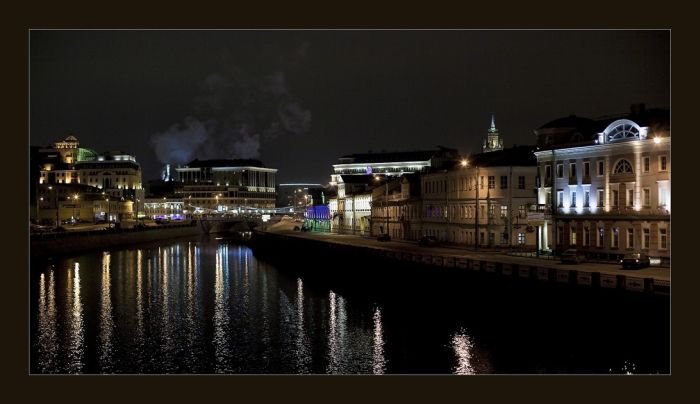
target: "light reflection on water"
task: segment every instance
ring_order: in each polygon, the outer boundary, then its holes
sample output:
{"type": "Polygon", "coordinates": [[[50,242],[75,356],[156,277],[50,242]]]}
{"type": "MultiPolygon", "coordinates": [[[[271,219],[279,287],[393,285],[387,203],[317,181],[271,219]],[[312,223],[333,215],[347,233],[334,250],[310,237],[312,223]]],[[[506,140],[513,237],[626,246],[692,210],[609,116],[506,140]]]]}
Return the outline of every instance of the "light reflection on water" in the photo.
{"type": "Polygon", "coordinates": [[[463,375],[475,374],[475,370],[472,363],[472,359],[474,346],[470,336],[466,332],[462,331],[454,334],[452,338],[451,344],[455,354],[456,362],[453,368],[453,373],[463,375]]]}
{"type": "Polygon", "coordinates": [[[229,328],[228,307],[229,291],[227,279],[228,275],[228,268],[227,251],[226,246],[220,246],[217,251],[216,258],[216,264],[215,297],[214,330],[215,361],[215,373],[225,373],[230,371],[229,356],[230,358],[229,345],[229,328]]]}
{"type": "Polygon", "coordinates": [[[113,332],[114,324],[112,316],[111,283],[110,271],[111,255],[107,252],[103,253],[102,268],[102,281],[101,294],[100,317],[100,341],[99,345],[100,351],[99,357],[100,363],[100,371],[103,373],[109,373],[113,371],[112,354],[113,356],[113,332]]]}
{"type": "MultiPolygon", "coordinates": [[[[516,306],[479,317],[465,310],[465,298],[480,302],[486,296],[473,289],[458,296],[457,303],[442,298],[451,294],[421,284],[402,295],[375,295],[294,272],[292,264],[283,271],[253,255],[250,249],[222,240],[182,241],[157,247],[88,254],[32,269],[32,332],[31,373],[260,373],[368,374],[403,373],[442,373],[447,374],[565,372],[633,374],[669,371],[639,354],[660,341],[645,328],[629,328],[641,321],[621,322],[625,317],[613,313],[605,332],[625,336],[642,348],[630,347],[616,356],[616,347],[608,348],[604,357],[590,358],[606,344],[589,346],[590,351],[561,355],[562,346],[549,350],[537,327],[509,326],[523,314],[507,315],[516,306]],[[483,318],[500,318],[497,324],[483,318]],[[573,357],[581,363],[572,365],[573,357]]],[[[565,349],[585,345],[573,339],[565,349]]],[[[367,277],[367,283],[393,281],[367,277]]],[[[585,341],[605,341],[584,334],[585,341]]],[[[560,339],[576,338],[576,331],[560,339]]],[[[579,326],[585,331],[591,326],[584,323],[579,326]]]]}
{"type": "Polygon", "coordinates": [[[83,308],[81,300],[80,269],[79,262],[74,263],[74,270],[68,272],[68,287],[66,288],[69,294],[69,304],[65,306],[70,310],[69,330],[70,330],[68,342],[68,365],[66,369],[66,373],[80,373],[83,368],[84,341],[83,328],[83,308]]]}
{"type": "Polygon", "coordinates": [[[54,272],[51,267],[48,271],[48,281],[47,283],[45,273],[40,274],[39,289],[38,328],[39,337],[38,342],[38,354],[41,372],[48,373],[54,372],[57,368],[57,363],[59,346],[58,345],[55,291],[55,285],[54,272]]]}
{"type": "Polygon", "coordinates": [[[381,316],[381,308],[376,307],[373,316],[373,328],[374,332],[373,345],[373,359],[372,368],[374,374],[381,374],[385,373],[386,367],[386,360],[384,354],[384,339],[381,316]]]}

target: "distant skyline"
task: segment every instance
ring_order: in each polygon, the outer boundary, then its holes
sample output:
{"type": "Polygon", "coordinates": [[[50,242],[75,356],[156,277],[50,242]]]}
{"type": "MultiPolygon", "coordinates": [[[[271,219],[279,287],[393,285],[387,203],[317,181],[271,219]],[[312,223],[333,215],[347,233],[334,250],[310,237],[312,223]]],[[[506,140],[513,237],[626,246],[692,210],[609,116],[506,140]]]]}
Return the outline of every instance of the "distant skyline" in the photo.
{"type": "Polygon", "coordinates": [[[592,118],[628,112],[631,104],[644,103],[649,108],[670,108],[670,32],[666,30],[353,30],[233,30],[193,31],[31,30],[30,35],[30,145],[46,146],[71,134],[78,138],[82,146],[98,151],[121,150],[134,155],[143,168],[143,181],[157,178],[164,163],[179,164],[195,158],[258,158],[268,167],[279,169],[279,182],[328,183],[332,165],[341,155],[374,151],[431,150],[439,145],[456,148],[466,154],[479,153],[493,114],[505,146],[535,144],[533,130],[554,119],[573,114],[592,118]]]}

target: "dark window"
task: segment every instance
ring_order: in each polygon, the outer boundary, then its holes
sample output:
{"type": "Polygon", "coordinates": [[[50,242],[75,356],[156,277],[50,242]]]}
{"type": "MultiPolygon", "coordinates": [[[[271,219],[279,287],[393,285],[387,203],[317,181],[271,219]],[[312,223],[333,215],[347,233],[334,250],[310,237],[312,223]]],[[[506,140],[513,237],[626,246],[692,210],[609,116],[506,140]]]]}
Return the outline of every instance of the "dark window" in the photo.
{"type": "Polygon", "coordinates": [[[508,186],[508,180],[507,176],[501,176],[500,179],[500,185],[501,189],[506,189],[508,186]]]}
{"type": "Polygon", "coordinates": [[[525,176],[519,176],[518,181],[518,189],[525,189],[525,176]]]}

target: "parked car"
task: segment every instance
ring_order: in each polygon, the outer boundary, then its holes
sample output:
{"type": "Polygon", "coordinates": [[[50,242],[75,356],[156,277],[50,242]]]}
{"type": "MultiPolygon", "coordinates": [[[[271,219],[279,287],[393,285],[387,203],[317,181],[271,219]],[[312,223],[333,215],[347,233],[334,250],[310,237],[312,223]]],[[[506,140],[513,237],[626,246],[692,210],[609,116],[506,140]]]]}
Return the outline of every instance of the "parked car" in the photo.
{"type": "Polygon", "coordinates": [[[620,264],[621,264],[623,268],[641,268],[650,266],[650,257],[643,253],[628,253],[620,260],[620,264]]]}
{"type": "Polygon", "coordinates": [[[570,263],[577,264],[586,261],[586,257],[584,253],[578,250],[574,249],[567,249],[562,253],[560,257],[561,263],[570,263]]]}
{"type": "Polygon", "coordinates": [[[390,241],[391,239],[391,238],[388,233],[386,233],[379,235],[377,238],[378,241],[390,241]]]}
{"type": "Polygon", "coordinates": [[[422,236],[419,241],[419,245],[424,246],[432,246],[437,244],[437,239],[433,236],[422,236]]]}

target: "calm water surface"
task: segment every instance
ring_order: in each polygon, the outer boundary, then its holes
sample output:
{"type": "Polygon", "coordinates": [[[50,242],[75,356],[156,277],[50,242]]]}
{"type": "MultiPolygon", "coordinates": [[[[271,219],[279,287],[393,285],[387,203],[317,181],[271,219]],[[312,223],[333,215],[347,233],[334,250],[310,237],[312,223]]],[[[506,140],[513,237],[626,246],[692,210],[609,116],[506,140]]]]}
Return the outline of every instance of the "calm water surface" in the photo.
{"type": "Polygon", "coordinates": [[[31,325],[31,373],[266,373],[363,374],[406,373],[414,374],[543,373],[629,374],[670,372],[670,314],[668,298],[608,294],[603,291],[582,291],[475,279],[471,276],[459,276],[381,267],[372,268],[372,263],[318,263],[308,251],[286,257],[256,257],[251,249],[229,240],[198,239],[136,249],[108,251],[42,262],[33,260],[30,273],[31,325]]]}

